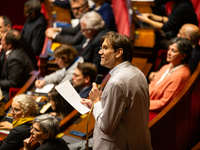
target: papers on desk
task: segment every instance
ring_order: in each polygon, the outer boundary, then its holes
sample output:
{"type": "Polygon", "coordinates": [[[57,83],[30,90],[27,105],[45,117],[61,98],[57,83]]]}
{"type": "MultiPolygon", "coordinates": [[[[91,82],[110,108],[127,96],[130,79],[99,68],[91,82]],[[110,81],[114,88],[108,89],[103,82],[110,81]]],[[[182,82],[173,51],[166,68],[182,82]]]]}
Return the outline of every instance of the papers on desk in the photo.
{"type": "Polygon", "coordinates": [[[0,133],[3,134],[8,135],[10,132],[10,130],[0,130],[0,133]]]}
{"type": "Polygon", "coordinates": [[[54,84],[48,84],[46,85],[42,88],[36,88],[35,93],[46,93],[47,94],[54,86],[54,84]]]}
{"type": "Polygon", "coordinates": [[[70,103],[79,113],[84,114],[90,111],[90,109],[85,106],[84,105],[80,103],[81,99],[81,98],[74,88],[69,81],[70,80],[68,80],[64,82],[59,84],[59,85],[55,87],[58,92],[64,97],[66,101],[70,103]]]}

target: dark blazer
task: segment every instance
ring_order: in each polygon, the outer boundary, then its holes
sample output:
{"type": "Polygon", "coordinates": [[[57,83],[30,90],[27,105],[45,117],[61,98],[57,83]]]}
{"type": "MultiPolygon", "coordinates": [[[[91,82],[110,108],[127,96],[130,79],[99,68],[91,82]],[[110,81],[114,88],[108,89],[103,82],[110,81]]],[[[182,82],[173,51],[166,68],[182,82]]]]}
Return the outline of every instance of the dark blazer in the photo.
{"type": "Polygon", "coordinates": [[[64,44],[70,44],[74,45],[76,44],[80,44],[80,43],[84,38],[84,37],[81,32],[80,29],[80,24],[77,25],[77,26],[73,28],[71,27],[63,27],[62,30],[61,34],[57,35],[55,39],[54,38],[54,42],[58,42],[64,44]]]}
{"type": "Polygon", "coordinates": [[[86,42],[87,38],[85,36],[84,39],[81,44],[77,45],[74,45],[74,49],[75,47],[78,51],[80,56],[82,56],[84,58],[84,62],[90,62],[96,65],[97,69],[98,69],[98,73],[100,73],[104,74],[108,72],[110,70],[100,65],[100,55],[98,53],[100,49],[101,45],[100,40],[103,35],[109,31],[107,28],[105,28],[99,31],[98,32],[84,49],[83,51],[82,48],[82,47],[85,42],[86,42]]]}
{"type": "Polygon", "coordinates": [[[0,148],[0,150],[18,150],[23,147],[23,140],[30,137],[31,133],[30,135],[30,128],[31,124],[23,124],[21,125],[16,127],[12,129],[6,138],[3,144],[0,148]]]}
{"type": "Polygon", "coordinates": [[[91,85],[90,87],[88,87],[79,92],[80,97],[83,98],[88,98],[89,96],[89,92],[91,91],[92,87],[91,85]]]}
{"type": "MultiPolygon", "coordinates": [[[[75,45],[80,44],[83,39],[84,39],[84,37],[81,32],[81,30],[80,32],[81,28],[80,23],[75,27],[62,27],[62,31],[61,34],[57,35],[54,40],[54,42],[58,42],[64,44],[68,44],[75,45]]],[[[93,9],[90,8],[88,11],[92,11],[93,9]]]]}
{"type": "Polygon", "coordinates": [[[69,0],[62,1],[60,0],[56,0],[53,2],[54,4],[55,5],[63,8],[70,9],[70,4],[69,0]]]}
{"type": "Polygon", "coordinates": [[[5,98],[5,102],[7,102],[9,99],[9,91],[10,87],[22,87],[29,78],[30,76],[30,72],[35,69],[34,68],[30,60],[23,50],[21,49],[14,49],[16,50],[12,50],[12,51],[9,55],[6,61],[5,66],[2,72],[3,72],[1,76],[0,82],[0,86],[2,90],[3,94],[5,98]]]}
{"type": "Polygon", "coordinates": [[[189,64],[190,70],[191,70],[191,74],[195,71],[196,67],[197,67],[200,60],[200,45],[198,45],[194,47],[192,53],[191,52],[191,57],[188,64],[189,64]]]}
{"type": "MultiPolygon", "coordinates": [[[[47,22],[43,14],[40,13],[38,16],[32,19],[28,19],[25,24],[21,34],[22,34],[22,45],[27,44],[31,45],[32,51],[33,51],[35,55],[40,55],[40,54],[42,50],[45,38],[45,33],[47,26],[47,22]]],[[[27,51],[26,48],[25,51],[27,51]]]]}
{"type": "Polygon", "coordinates": [[[37,150],[69,150],[69,149],[66,142],[62,139],[60,138],[57,138],[53,139],[49,139],[45,141],[44,141],[43,145],[36,149],[37,150]]]}
{"type": "Polygon", "coordinates": [[[3,65],[4,61],[5,51],[3,49],[0,53],[0,76],[2,73],[3,65]]]}

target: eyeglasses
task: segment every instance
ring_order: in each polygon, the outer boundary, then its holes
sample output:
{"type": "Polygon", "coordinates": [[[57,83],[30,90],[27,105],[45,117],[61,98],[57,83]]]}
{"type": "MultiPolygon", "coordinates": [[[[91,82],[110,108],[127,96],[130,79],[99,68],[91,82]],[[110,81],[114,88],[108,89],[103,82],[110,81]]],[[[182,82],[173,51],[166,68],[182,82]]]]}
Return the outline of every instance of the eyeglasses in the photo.
{"type": "Polygon", "coordinates": [[[114,49],[112,47],[102,46],[104,47],[100,47],[100,51],[104,52],[105,51],[109,49],[114,49]]]}
{"type": "Polygon", "coordinates": [[[9,112],[12,113],[12,112],[16,114],[17,113],[22,110],[20,109],[10,107],[9,112]]]}
{"type": "Polygon", "coordinates": [[[33,130],[33,133],[37,132],[41,132],[40,131],[32,126],[30,126],[30,131],[33,130]]]}
{"type": "Polygon", "coordinates": [[[88,30],[93,30],[90,28],[86,28],[88,29],[81,29],[81,32],[84,32],[88,30]]]}
{"type": "Polygon", "coordinates": [[[87,4],[83,4],[82,6],[78,7],[71,8],[72,11],[77,10],[78,11],[87,4]]]}

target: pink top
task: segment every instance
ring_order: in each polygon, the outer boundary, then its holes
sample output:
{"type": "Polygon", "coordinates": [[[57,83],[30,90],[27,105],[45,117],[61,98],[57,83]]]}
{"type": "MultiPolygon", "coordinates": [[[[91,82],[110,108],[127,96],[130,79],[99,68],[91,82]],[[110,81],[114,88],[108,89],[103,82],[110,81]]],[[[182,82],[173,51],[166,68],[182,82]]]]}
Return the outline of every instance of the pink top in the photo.
{"type": "Polygon", "coordinates": [[[161,77],[169,67],[170,65],[171,64],[167,64],[160,69],[155,78],[149,85],[150,101],[150,111],[160,111],[175,98],[184,87],[187,82],[189,79],[191,74],[188,66],[184,66],[179,68],[176,70],[171,74],[165,77],[160,83],[156,84],[160,79],[161,77]]]}

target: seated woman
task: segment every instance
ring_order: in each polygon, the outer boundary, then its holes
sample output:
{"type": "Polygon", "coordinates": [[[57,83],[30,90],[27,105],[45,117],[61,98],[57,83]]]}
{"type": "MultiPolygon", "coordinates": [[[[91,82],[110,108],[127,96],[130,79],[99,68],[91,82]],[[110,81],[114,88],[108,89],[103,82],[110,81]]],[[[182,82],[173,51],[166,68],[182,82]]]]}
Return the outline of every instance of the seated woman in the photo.
{"type": "Polygon", "coordinates": [[[168,64],[163,66],[159,71],[154,77],[152,80],[149,85],[150,101],[150,113],[149,111],[150,116],[150,120],[152,119],[174,99],[184,87],[190,77],[190,70],[188,65],[187,64],[191,55],[192,47],[189,40],[181,38],[175,38],[170,41],[169,49],[167,54],[167,58],[166,60],[170,63],[168,64]]]}
{"type": "Polygon", "coordinates": [[[110,6],[111,0],[91,0],[96,3],[95,4],[93,7],[93,9],[99,13],[102,17],[105,22],[106,26],[111,30],[113,31],[117,31],[116,27],[115,20],[111,5],[110,6]]]}
{"type": "Polygon", "coordinates": [[[60,138],[56,138],[56,136],[59,132],[59,123],[57,119],[51,115],[49,114],[45,114],[37,117],[33,120],[33,124],[31,127],[31,132],[30,130],[31,135],[30,137],[24,140],[24,150],[28,150],[32,147],[31,146],[32,141],[37,141],[39,142],[41,146],[35,150],[69,150],[69,149],[66,142],[62,139],[60,138]]]}
{"type": "Polygon", "coordinates": [[[137,18],[142,21],[154,27],[163,31],[165,33],[163,34],[158,34],[156,35],[157,41],[157,45],[161,48],[167,49],[167,44],[168,40],[174,37],[178,34],[179,30],[183,24],[188,23],[190,23],[198,26],[198,23],[197,16],[194,10],[191,0],[173,0],[172,12],[171,13],[168,17],[161,16],[153,14],[145,13],[141,15],[137,15],[137,18]]]}
{"type": "Polygon", "coordinates": [[[78,62],[83,62],[83,58],[81,57],[77,57],[78,55],[77,51],[71,46],[69,45],[65,45],[63,44],[61,45],[55,49],[54,54],[55,59],[55,63],[57,63],[60,69],[61,68],[63,69],[58,70],[55,72],[49,75],[47,75],[41,80],[36,80],[35,82],[35,86],[38,88],[42,88],[44,85],[53,83],[54,84],[58,84],[63,82],[67,80],[71,80],[71,76],[73,75],[74,71],[77,66],[78,62]]]}
{"type": "MultiPolygon", "coordinates": [[[[23,147],[23,140],[29,137],[30,137],[30,127],[35,116],[37,116],[38,112],[38,107],[34,99],[30,96],[25,94],[21,94],[14,97],[10,111],[13,116],[13,122],[12,124],[13,128],[8,135],[5,140],[3,144],[0,148],[0,150],[18,150],[23,147]]],[[[8,121],[7,124],[8,126],[8,121]]]]}
{"type": "Polygon", "coordinates": [[[52,115],[61,119],[61,120],[65,118],[68,114],[74,110],[74,108],[59,94],[55,88],[53,88],[48,94],[49,98],[50,96],[50,101],[52,108],[55,111],[51,113],[50,114],[52,115]]]}

